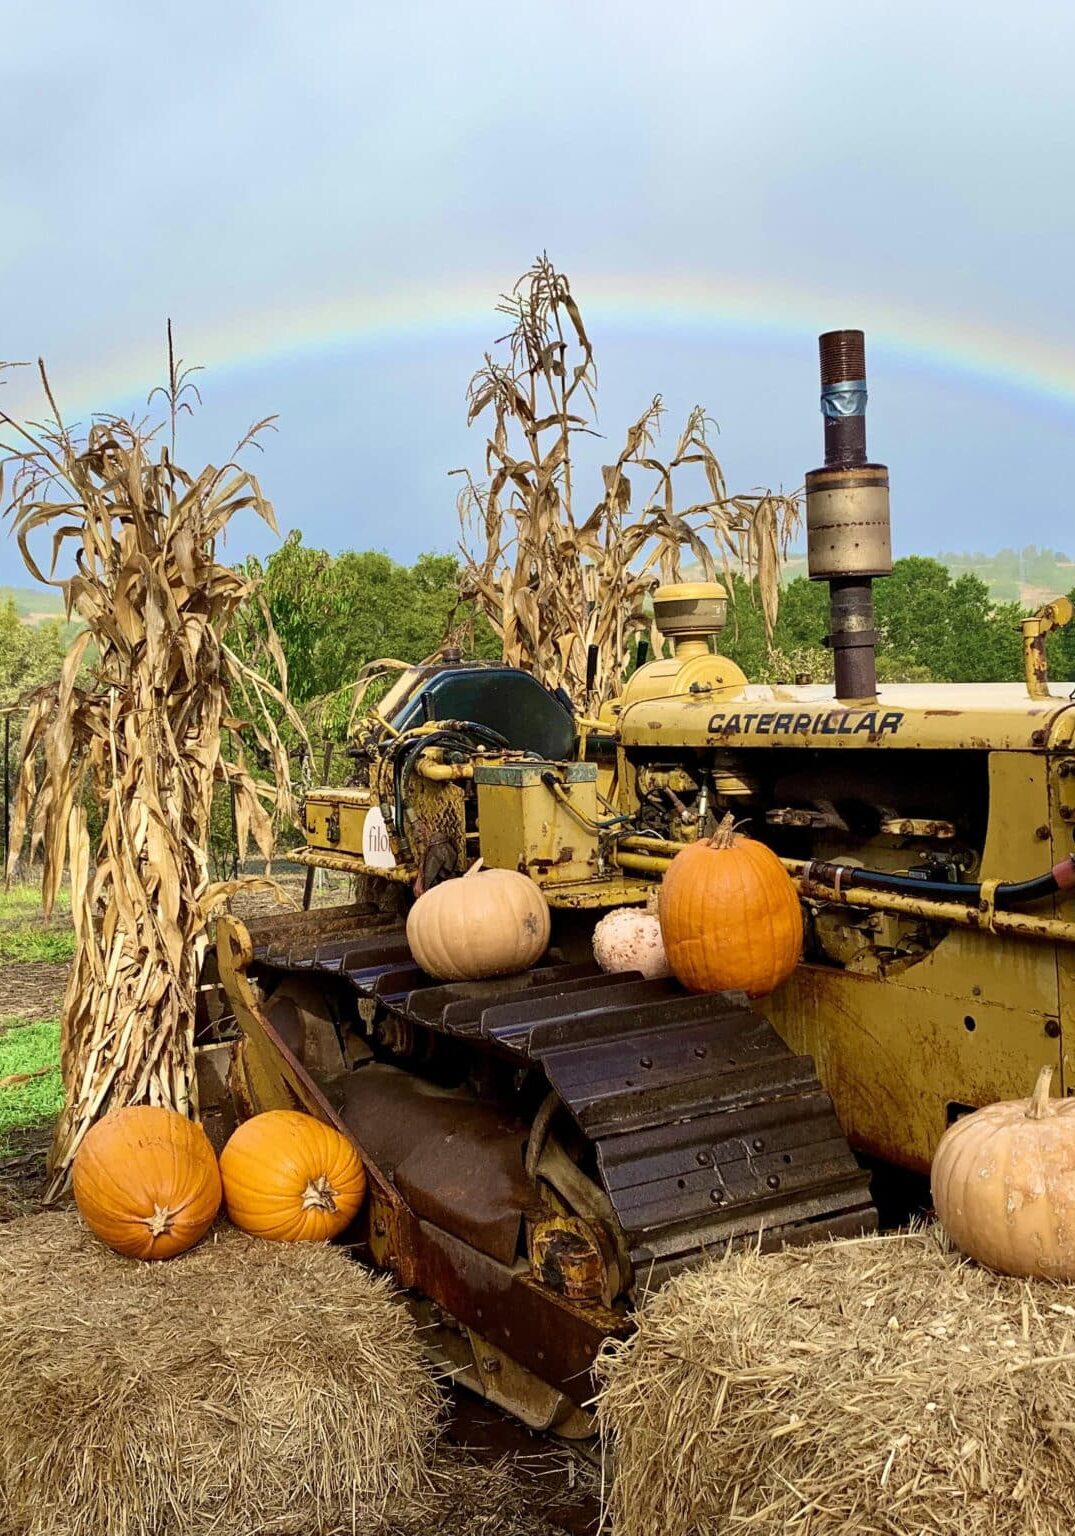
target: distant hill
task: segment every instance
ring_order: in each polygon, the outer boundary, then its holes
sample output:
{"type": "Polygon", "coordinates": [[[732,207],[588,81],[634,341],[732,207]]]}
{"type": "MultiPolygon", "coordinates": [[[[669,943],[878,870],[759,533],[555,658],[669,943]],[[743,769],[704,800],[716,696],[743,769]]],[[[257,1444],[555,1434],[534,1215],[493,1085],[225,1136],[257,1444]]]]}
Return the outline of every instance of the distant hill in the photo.
{"type": "Polygon", "coordinates": [[[1065,595],[1075,588],[1075,559],[1061,551],[1027,546],[1021,550],[1005,549],[994,555],[978,553],[942,553],[936,557],[956,576],[970,571],[986,582],[995,601],[1020,601],[1025,607],[1036,607],[1058,595],[1065,595]]]}
{"type": "Polygon", "coordinates": [[[59,593],[44,587],[27,588],[0,586],[0,601],[13,600],[17,613],[28,623],[39,623],[48,620],[64,620],[65,614],[63,598],[59,593]]]}
{"type": "MultiPolygon", "coordinates": [[[[1069,594],[1075,587],[1075,558],[1063,552],[1028,546],[1022,550],[1006,549],[995,554],[943,552],[932,557],[948,568],[954,578],[966,573],[975,574],[986,583],[994,602],[1018,601],[1026,608],[1035,608],[1057,596],[1069,594]]],[[[807,574],[805,551],[795,551],[783,567],[783,580],[788,581],[807,574]]]]}
{"type": "MultiPolygon", "coordinates": [[[[1075,558],[1061,551],[1029,546],[1021,550],[1005,549],[996,554],[944,552],[933,556],[956,576],[970,571],[986,583],[994,602],[1019,601],[1024,607],[1035,608],[1054,597],[1067,594],[1075,588],[1075,558]]],[[[50,588],[0,586],[0,602],[10,598],[24,621],[33,624],[64,618],[63,596],[50,588]]],[[[781,573],[785,582],[807,574],[805,550],[792,552],[781,573]]],[[[685,579],[698,578],[698,569],[686,564],[683,569],[685,579]]]]}

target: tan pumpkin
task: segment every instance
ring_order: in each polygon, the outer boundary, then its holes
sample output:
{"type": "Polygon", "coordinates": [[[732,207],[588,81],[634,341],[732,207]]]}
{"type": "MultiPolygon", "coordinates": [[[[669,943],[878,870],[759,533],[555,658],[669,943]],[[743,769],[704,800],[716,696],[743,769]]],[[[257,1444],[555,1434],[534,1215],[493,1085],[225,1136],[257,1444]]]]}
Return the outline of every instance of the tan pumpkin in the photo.
{"type": "Polygon", "coordinates": [[[735,833],[733,816],[727,815],[713,837],[693,844],[677,853],[662,880],[659,903],[660,922],[670,969],[679,981],[693,992],[740,991],[753,998],[767,995],[788,978],[801,958],[803,934],[802,913],[796,889],[778,857],[765,845],[735,833]]]}
{"type": "Polygon", "coordinates": [[[340,1234],[359,1212],[366,1192],[366,1175],[354,1147],[337,1129],[299,1111],[274,1110],[259,1114],[241,1124],[225,1144],[220,1161],[227,1215],[234,1224],[247,1233],[270,1240],[287,1242],[328,1240],[340,1234]]]}
{"type": "Polygon", "coordinates": [[[636,971],[646,978],[668,977],[670,971],[662,937],[658,911],[657,892],[655,888],[649,895],[645,908],[619,908],[606,913],[595,926],[593,937],[593,950],[596,961],[604,972],[613,973],[636,971]]]}
{"type": "Polygon", "coordinates": [[[959,1118],[947,1129],[936,1149],[931,1172],[931,1189],[935,1211],[946,1233],[960,1250],[988,1268],[1013,1276],[1075,1280],[1075,1099],[1049,1097],[1052,1067],[1042,1068],[1030,1099],[994,1103],[959,1118]]]}
{"type": "Polygon", "coordinates": [[[430,976],[443,981],[476,980],[521,972],[534,964],[547,950],[550,934],[550,912],[543,894],[534,881],[516,871],[482,868],[480,859],[462,878],[442,882],[422,894],[409,912],[406,928],[407,943],[417,964],[430,976]]]}
{"type": "Polygon", "coordinates": [[[222,1189],[216,1155],[202,1127],[170,1109],[158,1106],[129,1106],[112,1110],[89,1129],[72,1164],[75,1202],[86,1225],[113,1251],[138,1259],[168,1259],[192,1247],[204,1236],[220,1209],[222,1189]]]}

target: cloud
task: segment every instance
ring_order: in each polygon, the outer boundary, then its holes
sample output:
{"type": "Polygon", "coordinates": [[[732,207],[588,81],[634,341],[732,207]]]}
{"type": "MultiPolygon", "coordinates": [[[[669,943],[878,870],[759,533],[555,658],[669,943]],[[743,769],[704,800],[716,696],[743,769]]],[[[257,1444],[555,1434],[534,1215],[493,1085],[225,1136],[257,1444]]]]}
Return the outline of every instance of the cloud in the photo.
{"type": "MultiPolygon", "coordinates": [[[[1068,73],[1075,35],[1075,8],[1057,2],[1018,11],[993,0],[877,0],[833,18],[795,0],[674,0],[662,8],[637,0],[549,0],[540,7],[414,0],[404,6],[340,5],[337,0],[192,0],[179,9],[103,0],[92,7],[22,7],[7,18],[0,81],[3,317],[0,356],[47,359],[58,380],[128,386],[154,373],[165,316],[175,317],[180,338],[209,360],[236,355],[230,337],[288,331],[297,312],[481,282],[489,301],[545,246],[570,273],[621,274],[670,292],[679,273],[818,295],[819,325],[848,308],[850,324],[881,309],[1063,346],[1075,320],[1068,270],[1075,211],[1066,195],[1075,125],[1068,73]]],[[[415,512],[403,521],[431,538],[441,460],[457,444],[458,378],[442,360],[454,345],[430,331],[426,376],[391,344],[338,361],[270,357],[259,377],[221,379],[215,398],[243,417],[279,404],[293,423],[266,461],[302,517],[351,494],[344,466],[359,441],[385,497],[402,482],[415,512]],[[318,442],[318,490],[303,494],[310,432],[318,442]],[[402,423],[412,443],[401,479],[389,469],[402,423]]],[[[1063,471],[1062,429],[953,373],[946,388],[915,389],[907,362],[894,359],[921,444],[934,444],[922,401],[959,424],[948,453],[989,443],[993,474],[974,515],[1003,543],[1010,507],[1001,486],[1039,475],[1020,450],[1031,434],[1050,470],[1063,471]]],[[[734,369],[814,366],[758,335],[686,349],[619,331],[630,394],[670,386],[666,361],[720,376],[722,401],[735,395],[734,369]]],[[[799,442],[800,400],[781,394],[765,428],[772,444],[799,442]]],[[[949,472],[922,457],[916,504],[925,505],[949,472]]],[[[746,412],[744,462],[769,471],[746,412]]],[[[791,478],[802,453],[773,451],[772,478],[791,478]]]]}

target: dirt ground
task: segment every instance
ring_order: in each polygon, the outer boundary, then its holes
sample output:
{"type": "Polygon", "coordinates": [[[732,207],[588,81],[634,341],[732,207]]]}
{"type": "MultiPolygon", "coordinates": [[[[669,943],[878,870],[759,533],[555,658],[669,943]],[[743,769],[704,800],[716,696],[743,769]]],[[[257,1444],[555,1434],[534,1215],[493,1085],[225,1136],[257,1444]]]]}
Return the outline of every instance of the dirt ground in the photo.
{"type": "Polygon", "coordinates": [[[46,1178],[46,1162],[50,1140],[50,1127],[37,1127],[11,1135],[9,1148],[0,1164],[0,1223],[36,1213],[42,1208],[42,1199],[46,1178]]]}
{"type": "Polygon", "coordinates": [[[58,1016],[68,971],[67,963],[29,962],[0,962],[0,1018],[27,1020],[54,1019],[58,1016]]]}

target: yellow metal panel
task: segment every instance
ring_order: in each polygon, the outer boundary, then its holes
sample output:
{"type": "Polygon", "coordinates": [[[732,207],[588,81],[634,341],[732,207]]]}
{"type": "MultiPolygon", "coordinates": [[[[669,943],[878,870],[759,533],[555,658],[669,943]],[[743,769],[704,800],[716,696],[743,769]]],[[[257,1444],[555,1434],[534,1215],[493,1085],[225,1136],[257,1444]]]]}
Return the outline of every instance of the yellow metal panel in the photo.
{"type": "Polygon", "coordinates": [[[570,784],[570,800],[576,815],[541,782],[541,764],[515,774],[517,782],[483,782],[481,769],[476,777],[481,858],[487,866],[524,871],[542,886],[582,881],[594,875],[597,865],[597,833],[593,824],[599,819],[596,778],[570,784]]]}
{"type": "MultiPolygon", "coordinates": [[[[988,1000],[997,969],[1012,963],[1017,946],[966,932],[952,933],[930,957],[896,976],[867,977],[815,966],[801,966],[786,986],[759,1006],[794,1050],[814,1056],[820,1078],[832,1096],[840,1123],[855,1147],[902,1165],[926,1170],[947,1123],[950,1104],[978,1106],[1001,1099],[1025,1097],[1041,1064],[1061,1065],[1060,1042],[1048,1032],[1056,1016],[988,1000]],[[962,997],[951,990],[955,974],[984,977],[981,995],[974,995],[971,984],[962,997]]],[[[1044,960],[1052,960],[1052,951],[1037,947],[1044,960]]],[[[1036,947],[1025,943],[1017,947],[1032,952],[1036,947]]]]}
{"type": "MultiPolygon", "coordinates": [[[[819,966],[803,966],[785,986],[763,1008],[792,1048],[814,1056],[842,1124],[855,1144],[878,1156],[926,1169],[947,1122],[949,1104],[974,1105],[1028,1094],[1041,1064],[1061,1065],[1061,996],[1057,965],[1074,963],[1066,948],[966,929],[952,929],[928,955],[879,977],[855,975],[819,966]]],[[[1049,821],[1049,760],[1042,752],[992,752],[989,759],[990,817],[981,873],[984,879],[1022,880],[1042,873],[1053,860],[1050,841],[1039,834],[1049,821]]],[[[1075,904],[1068,897],[1057,908],[1057,915],[1072,917],[1075,904]]]]}
{"type": "Polygon", "coordinates": [[[625,746],[820,748],[837,750],[920,747],[939,749],[1038,749],[1071,733],[1075,706],[1062,698],[1031,700],[1021,684],[956,684],[952,685],[901,685],[882,688],[876,705],[846,707],[833,700],[830,688],[749,686],[731,702],[714,695],[653,699],[624,707],[619,717],[625,746]]]}
{"type": "Polygon", "coordinates": [[[305,828],[307,843],[311,847],[333,852],[361,856],[363,828],[368,807],[353,800],[344,800],[327,794],[323,797],[312,793],[306,800],[305,815],[305,828]]]}
{"type": "MultiPolygon", "coordinates": [[[[1075,827],[1075,758],[1067,754],[1057,754],[1050,759],[1049,786],[1049,823],[1051,842],[1042,846],[1050,848],[1052,862],[1054,867],[1071,854],[1073,831],[1075,827]]],[[[1063,1086],[1066,1093],[1075,1093],[1075,947],[1058,945],[1056,951],[1060,1025],[1062,1029],[1061,1042],[1063,1053],[1063,1086]]],[[[1058,914],[1070,917],[1075,915],[1075,893],[1069,891],[1055,897],[1052,906],[1058,914]]]]}
{"type": "Polygon", "coordinates": [[[730,659],[704,652],[700,654],[685,656],[681,653],[648,663],[634,672],[626,683],[621,701],[622,711],[654,699],[666,700],[673,696],[689,696],[692,688],[705,691],[710,698],[735,698],[741,695],[747,683],[746,675],[730,659]]]}
{"type": "Polygon", "coordinates": [[[1041,875],[1053,862],[1049,830],[1048,758],[1041,752],[992,751],[988,759],[989,789],[989,814],[987,835],[982,857],[981,878],[1013,882],[1041,875]]]}

